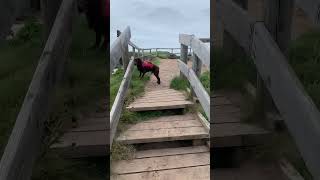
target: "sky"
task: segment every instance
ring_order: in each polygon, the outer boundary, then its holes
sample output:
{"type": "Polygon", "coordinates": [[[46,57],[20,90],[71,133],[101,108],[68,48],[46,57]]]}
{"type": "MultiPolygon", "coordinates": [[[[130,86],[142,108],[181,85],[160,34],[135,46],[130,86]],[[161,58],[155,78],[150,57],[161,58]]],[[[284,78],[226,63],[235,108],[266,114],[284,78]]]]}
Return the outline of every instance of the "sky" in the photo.
{"type": "Polygon", "coordinates": [[[180,47],[179,42],[179,33],[189,34],[193,34],[197,37],[202,38],[206,38],[210,37],[210,0],[111,0],[110,4],[111,12],[111,20],[110,33],[111,43],[115,41],[116,37],[116,30],[124,31],[125,27],[130,26],[131,32],[131,41],[141,48],[167,48],[172,47],[170,48],[180,47]]]}

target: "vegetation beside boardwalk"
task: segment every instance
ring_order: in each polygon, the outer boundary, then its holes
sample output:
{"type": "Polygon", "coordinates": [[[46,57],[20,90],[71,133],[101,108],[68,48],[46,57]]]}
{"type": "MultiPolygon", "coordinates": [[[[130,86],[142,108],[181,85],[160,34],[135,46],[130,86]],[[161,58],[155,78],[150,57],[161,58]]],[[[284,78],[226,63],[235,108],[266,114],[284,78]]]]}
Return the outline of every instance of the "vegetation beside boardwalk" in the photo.
{"type": "Polygon", "coordinates": [[[42,30],[41,26],[33,19],[28,19],[24,28],[19,31],[16,38],[5,42],[0,45],[0,57],[1,61],[0,70],[0,118],[0,158],[2,155],[5,147],[9,138],[17,116],[19,112],[30,83],[41,53],[41,46],[42,41],[41,36],[42,30]]]}

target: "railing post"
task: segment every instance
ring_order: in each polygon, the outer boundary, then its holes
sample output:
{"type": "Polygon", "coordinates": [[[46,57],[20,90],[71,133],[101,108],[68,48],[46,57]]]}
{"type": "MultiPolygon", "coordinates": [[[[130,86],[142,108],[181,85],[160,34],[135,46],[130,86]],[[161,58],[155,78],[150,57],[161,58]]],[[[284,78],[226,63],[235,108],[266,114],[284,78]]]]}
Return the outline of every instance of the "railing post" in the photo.
{"type": "Polygon", "coordinates": [[[138,49],[138,56],[139,58],[141,54],[140,53],[140,49],[138,49]]]}
{"type": "Polygon", "coordinates": [[[133,56],[136,57],[135,54],[135,47],[133,47],[133,56]]]}
{"type": "MultiPolygon", "coordinates": [[[[188,54],[188,46],[187,46],[183,44],[181,44],[180,54],[180,58],[182,62],[185,62],[183,63],[187,64],[187,60],[188,56],[187,58],[188,54]]],[[[180,77],[185,77],[181,71],[180,73],[180,77]]]]}
{"type": "Polygon", "coordinates": [[[123,51],[124,49],[123,53],[122,58],[124,70],[126,70],[129,62],[128,47],[128,45],[126,45],[122,48],[124,48],[123,51]]]}
{"type": "MultiPolygon", "coordinates": [[[[265,15],[264,20],[266,27],[277,43],[279,47],[285,55],[287,55],[290,39],[291,41],[291,25],[293,12],[293,8],[294,4],[293,0],[269,0],[265,2],[265,15]]],[[[266,115],[266,113],[278,113],[271,96],[268,91],[264,84],[262,79],[258,73],[257,76],[257,92],[258,108],[260,109],[257,111],[266,115]]],[[[266,119],[266,125],[270,128],[272,128],[273,119],[266,119]]]]}
{"type": "MultiPolygon", "coordinates": [[[[198,78],[200,78],[202,65],[202,62],[194,52],[193,54],[193,59],[192,68],[195,73],[196,74],[198,78]]],[[[193,97],[197,97],[194,91],[192,89],[192,95],[193,97]]]]}

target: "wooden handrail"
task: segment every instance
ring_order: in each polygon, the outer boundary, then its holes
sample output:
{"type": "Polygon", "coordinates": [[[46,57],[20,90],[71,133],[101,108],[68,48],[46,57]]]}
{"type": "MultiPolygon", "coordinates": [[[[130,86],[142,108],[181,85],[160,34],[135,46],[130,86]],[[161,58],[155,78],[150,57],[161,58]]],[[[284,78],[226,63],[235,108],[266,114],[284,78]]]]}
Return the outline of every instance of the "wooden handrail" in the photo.
{"type": "Polygon", "coordinates": [[[44,124],[47,119],[50,109],[49,102],[56,85],[61,75],[63,67],[67,58],[66,57],[71,43],[72,23],[75,10],[75,0],[63,0],[59,10],[51,32],[41,56],[37,67],[14,126],[0,163],[0,180],[15,180],[30,179],[32,172],[34,163],[39,154],[44,134],[44,124]]]}
{"type": "MultiPolygon", "coordinates": [[[[199,78],[201,74],[202,62],[208,67],[210,66],[210,51],[209,47],[202,42],[193,35],[181,34],[179,36],[179,41],[181,44],[180,60],[178,60],[178,64],[180,71],[180,76],[187,78],[191,85],[193,91],[193,95],[197,96],[201,105],[210,121],[210,98],[208,94],[203,86],[200,81],[199,78]],[[186,63],[187,63],[188,50],[188,46],[190,46],[194,53],[193,58],[192,69],[189,69],[186,63]]],[[[210,42],[210,38],[205,38],[209,39],[210,42]]]]}
{"type": "Polygon", "coordinates": [[[187,46],[191,46],[191,48],[193,51],[199,58],[202,62],[204,64],[208,67],[210,67],[210,48],[204,43],[198,39],[193,36],[195,35],[180,34],[179,37],[179,42],[184,45],[187,46]]]}
{"type": "Polygon", "coordinates": [[[130,27],[128,26],[121,34],[112,44],[110,50],[110,73],[112,73],[115,67],[119,64],[119,60],[124,54],[128,49],[128,45],[130,41],[131,36],[130,27]]]}
{"type": "Polygon", "coordinates": [[[112,147],[112,143],[117,129],[118,124],[122,110],[125,98],[126,93],[130,84],[131,77],[132,77],[133,70],[134,64],[132,59],[129,63],[128,68],[127,68],[124,76],[120,86],[116,97],[111,109],[110,114],[110,148],[112,147]]]}
{"type": "Polygon", "coordinates": [[[320,173],[319,169],[320,165],[320,140],[320,115],[319,111],[311,99],[305,91],[299,80],[289,64],[286,58],[282,53],[278,46],[262,22],[257,22],[253,21],[246,12],[230,0],[217,0],[217,10],[219,17],[223,22],[225,28],[233,37],[252,57],[259,73],[260,74],[274,101],[285,121],[289,131],[293,137],[301,153],[304,160],[314,179],[320,179],[320,173]]]}

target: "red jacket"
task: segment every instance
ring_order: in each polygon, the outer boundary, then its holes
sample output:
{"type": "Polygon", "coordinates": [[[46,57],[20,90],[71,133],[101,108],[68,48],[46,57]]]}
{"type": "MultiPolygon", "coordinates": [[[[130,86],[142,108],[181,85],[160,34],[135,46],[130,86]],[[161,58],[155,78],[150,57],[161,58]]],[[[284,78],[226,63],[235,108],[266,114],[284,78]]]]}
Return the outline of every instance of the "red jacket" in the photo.
{"type": "Polygon", "coordinates": [[[142,66],[143,68],[148,70],[153,68],[154,65],[149,61],[144,61],[142,64],[142,66]]]}

